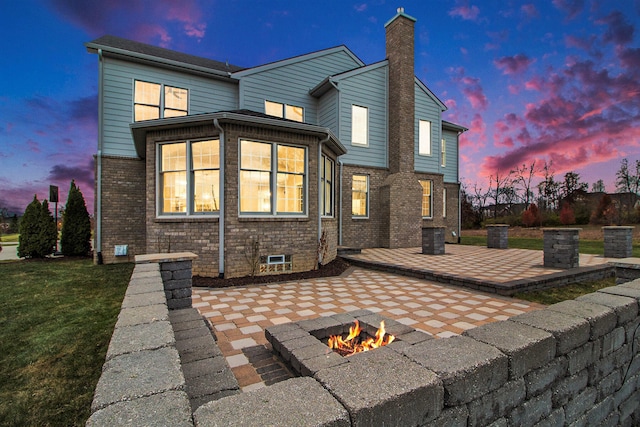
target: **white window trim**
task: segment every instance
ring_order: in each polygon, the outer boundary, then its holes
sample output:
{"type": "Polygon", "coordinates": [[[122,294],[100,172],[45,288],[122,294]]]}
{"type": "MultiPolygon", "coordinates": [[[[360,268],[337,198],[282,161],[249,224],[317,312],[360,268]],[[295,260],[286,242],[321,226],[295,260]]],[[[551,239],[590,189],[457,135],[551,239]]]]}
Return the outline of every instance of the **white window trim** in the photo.
{"type": "Polygon", "coordinates": [[[446,139],[444,138],[442,138],[441,143],[441,167],[446,167],[446,139]]]}
{"type": "Polygon", "coordinates": [[[352,104],[351,113],[351,145],[361,147],[369,147],[369,108],[361,105],[352,104]],[[363,143],[358,142],[354,142],[354,112],[356,108],[362,109],[366,112],[365,123],[365,128],[364,132],[365,136],[365,142],[363,143]]]}
{"type": "MultiPolygon", "coordinates": [[[[362,176],[366,177],[367,188],[366,191],[366,214],[364,215],[353,215],[353,211],[352,214],[352,219],[360,220],[361,219],[369,219],[370,211],[370,176],[367,174],[353,174],[352,177],[355,176],[362,176]]],[[[352,198],[353,196],[353,180],[352,182],[352,198]]]]}
{"type": "Polygon", "coordinates": [[[427,120],[419,120],[419,155],[432,157],[431,140],[431,122],[427,120]]]}
{"type": "Polygon", "coordinates": [[[281,115],[279,116],[272,116],[274,117],[285,118],[283,119],[293,120],[293,119],[286,117],[286,107],[289,106],[287,107],[301,108],[302,110],[302,121],[300,122],[305,122],[305,108],[301,106],[289,104],[284,103],[270,100],[269,99],[265,99],[264,103],[265,113],[266,115],[267,107],[266,108],[267,103],[270,103],[280,105],[281,109],[281,115]]]}
{"type": "MultiPolygon", "coordinates": [[[[218,136],[210,138],[191,139],[172,141],[166,141],[156,144],[156,175],[155,179],[156,193],[156,218],[160,219],[192,217],[193,218],[219,218],[220,211],[208,212],[194,212],[194,197],[193,193],[194,189],[193,166],[192,155],[192,143],[194,143],[211,140],[219,140],[218,136]],[[166,213],[162,212],[162,204],[163,200],[161,183],[162,150],[159,148],[163,145],[174,144],[177,143],[186,143],[186,166],[187,186],[186,190],[187,194],[187,208],[186,212],[166,213]]],[[[219,196],[219,207],[221,204],[221,200],[224,196],[222,191],[223,183],[219,182],[218,192],[219,196]]],[[[220,171],[223,160],[222,153],[219,153],[220,164],[217,171],[220,171]]]]}
{"type": "MultiPolygon", "coordinates": [[[[433,180],[427,179],[422,179],[418,181],[423,181],[430,182],[430,193],[429,197],[430,203],[430,216],[422,216],[423,219],[433,219],[433,209],[434,205],[433,201],[434,197],[434,187],[433,180]]],[[[422,212],[422,201],[424,197],[424,190],[423,188],[423,193],[421,197],[421,214],[422,212]]]]}
{"type": "MultiPolygon", "coordinates": [[[[132,112],[131,110],[132,117],[131,121],[136,124],[135,111],[135,106],[139,104],[135,102],[135,90],[136,82],[140,82],[160,85],[160,105],[158,106],[159,110],[159,118],[164,118],[164,112],[166,108],[165,103],[165,96],[164,92],[166,86],[187,91],[187,106],[186,115],[188,115],[191,110],[190,106],[191,98],[191,90],[186,87],[181,87],[170,84],[156,82],[147,80],[139,79],[132,79],[132,112]]],[[[140,103],[140,105],[152,105],[150,104],[144,104],[140,103]]]]}
{"type": "Polygon", "coordinates": [[[325,154],[322,154],[321,158],[322,160],[322,167],[321,188],[317,191],[322,191],[322,197],[321,197],[323,205],[319,208],[323,211],[321,215],[324,218],[333,218],[335,215],[335,175],[335,166],[336,162],[325,154]],[[331,199],[330,214],[325,214],[324,210],[324,206],[326,206],[324,187],[326,183],[326,177],[324,176],[325,166],[325,161],[329,161],[332,164],[330,181],[331,185],[331,199]]]}
{"type": "Polygon", "coordinates": [[[281,219],[300,218],[308,218],[309,188],[309,169],[308,148],[304,146],[250,138],[238,138],[238,163],[237,180],[238,184],[237,191],[238,197],[237,208],[238,218],[277,218],[281,219]],[[241,183],[241,141],[243,140],[254,142],[270,144],[272,152],[271,159],[271,180],[270,184],[271,196],[271,212],[266,213],[256,212],[241,212],[241,204],[240,191],[241,183]],[[277,194],[277,146],[287,146],[304,149],[305,153],[304,191],[304,200],[303,213],[277,213],[277,199],[275,195],[277,194]]]}
{"type": "Polygon", "coordinates": [[[445,188],[443,188],[443,218],[446,218],[447,216],[447,189],[445,188]]]}

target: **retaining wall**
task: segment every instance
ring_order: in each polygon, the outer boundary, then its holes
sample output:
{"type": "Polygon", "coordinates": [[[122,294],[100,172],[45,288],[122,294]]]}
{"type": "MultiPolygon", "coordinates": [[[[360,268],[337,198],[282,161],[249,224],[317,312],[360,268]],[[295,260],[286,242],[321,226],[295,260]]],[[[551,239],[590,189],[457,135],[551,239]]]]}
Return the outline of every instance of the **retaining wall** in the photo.
{"type": "MultiPolygon", "coordinates": [[[[86,425],[152,425],[193,426],[235,425],[346,426],[385,425],[450,426],[537,426],[548,425],[589,426],[594,425],[631,426],[640,424],[640,279],[514,317],[506,321],[488,324],[465,332],[462,336],[438,340],[417,330],[386,347],[347,358],[345,363],[315,372],[313,377],[298,377],[252,392],[235,394],[205,403],[192,412],[179,353],[177,349],[158,264],[136,265],[122,308],[92,405],[93,414],[86,425]]],[[[218,381],[220,372],[208,371],[210,381],[218,381]]]]}

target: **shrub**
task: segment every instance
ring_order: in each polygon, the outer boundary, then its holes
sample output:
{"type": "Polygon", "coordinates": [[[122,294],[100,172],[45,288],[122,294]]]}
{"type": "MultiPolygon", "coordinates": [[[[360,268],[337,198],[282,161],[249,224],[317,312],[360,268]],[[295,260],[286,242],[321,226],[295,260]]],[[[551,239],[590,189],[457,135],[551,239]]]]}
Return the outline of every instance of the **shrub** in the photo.
{"type": "Polygon", "coordinates": [[[542,218],[539,210],[538,209],[536,204],[531,204],[528,209],[523,212],[522,217],[522,224],[527,227],[540,226],[542,223],[542,218]]]}
{"type": "Polygon", "coordinates": [[[564,225],[571,225],[576,223],[576,220],[573,208],[572,207],[568,202],[564,202],[560,213],[560,222],[564,225]]]}
{"type": "Polygon", "coordinates": [[[618,218],[617,212],[611,198],[608,194],[604,194],[601,198],[598,205],[594,211],[591,216],[590,221],[593,224],[610,225],[614,223],[618,218]]]}
{"type": "Polygon", "coordinates": [[[62,253],[66,256],[84,256],[88,255],[91,249],[91,227],[90,220],[85,201],[81,192],[76,186],[74,181],[72,180],[65,209],[63,215],[63,220],[61,242],[61,247],[62,253]]]}
{"type": "Polygon", "coordinates": [[[57,231],[55,221],[48,207],[48,203],[45,199],[41,204],[38,200],[35,194],[34,199],[26,208],[19,227],[20,232],[18,250],[17,252],[19,257],[36,258],[42,258],[53,253],[57,237],[57,231]]]}

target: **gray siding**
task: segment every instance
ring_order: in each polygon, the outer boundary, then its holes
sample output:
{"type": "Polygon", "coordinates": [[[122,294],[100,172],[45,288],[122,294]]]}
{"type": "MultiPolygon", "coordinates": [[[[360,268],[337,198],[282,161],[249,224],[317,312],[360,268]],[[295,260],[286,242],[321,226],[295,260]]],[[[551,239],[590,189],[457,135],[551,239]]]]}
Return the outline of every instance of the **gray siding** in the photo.
{"type": "Polygon", "coordinates": [[[387,82],[388,66],[385,65],[361,72],[339,80],[338,86],[340,90],[340,139],[349,152],[341,157],[342,161],[346,164],[377,167],[388,167],[387,145],[387,120],[388,116],[387,109],[387,82]],[[369,119],[368,124],[369,129],[368,140],[369,145],[365,147],[351,144],[351,105],[356,105],[368,108],[369,119]]]}
{"type": "Polygon", "coordinates": [[[339,118],[339,92],[335,89],[331,89],[320,98],[318,102],[318,125],[330,128],[336,136],[337,134],[338,136],[340,123],[339,118]]]}
{"type": "Polygon", "coordinates": [[[304,121],[311,124],[319,124],[317,99],[309,94],[309,90],[313,88],[328,76],[338,74],[352,69],[359,66],[350,55],[343,51],[309,54],[307,58],[301,58],[297,61],[286,61],[281,65],[267,66],[262,70],[246,74],[238,73],[241,81],[240,92],[240,108],[264,113],[264,101],[268,100],[285,104],[298,106],[304,108],[304,121]]]}
{"type": "Polygon", "coordinates": [[[458,168],[458,136],[456,132],[444,130],[442,133],[446,143],[446,167],[441,167],[441,171],[444,175],[444,183],[459,183],[458,168]]]}
{"type": "Polygon", "coordinates": [[[441,110],[438,104],[415,83],[415,131],[414,135],[415,145],[415,170],[421,172],[437,173],[440,172],[440,156],[441,132],[441,110]],[[431,121],[431,155],[427,156],[419,154],[419,120],[431,121]]]}
{"type": "Polygon", "coordinates": [[[133,120],[133,80],[140,80],[171,85],[189,90],[189,114],[195,114],[225,110],[233,110],[238,108],[237,91],[237,85],[203,77],[123,61],[105,57],[103,72],[103,154],[108,155],[130,157],[137,157],[133,143],[129,125],[133,120]]]}

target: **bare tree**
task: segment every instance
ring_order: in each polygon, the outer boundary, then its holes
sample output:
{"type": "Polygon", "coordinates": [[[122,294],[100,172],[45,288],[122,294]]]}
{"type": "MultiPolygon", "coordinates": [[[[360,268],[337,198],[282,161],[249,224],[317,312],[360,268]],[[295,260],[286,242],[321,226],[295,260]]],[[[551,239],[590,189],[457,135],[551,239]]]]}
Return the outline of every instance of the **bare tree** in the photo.
{"type": "Polygon", "coordinates": [[[536,162],[535,160],[529,165],[524,164],[512,170],[514,186],[522,190],[523,194],[521,198],[525,205],[525,210],[528,209],[533,197],[532,186],[532,182],[536,175],[542,172],[541,168],[536,166],[536,162]]]}
{"type": "Polygon", "coordinates": [[[482,217],[484,217],[485,213],[484,214],[487,203],[488,198],[489,200],[490,194],[490,190],[486,191],[476,182],[473,187],[473,199],[482,217]]]}
{"type": "Polygon", "coordinates": [[[545,210],[556,210],[558,207],[560,184],[555,180],[552,161],[548,162],[545,162],[542,168],[543,180],[537,185],[540,199],[539,207],[545,210]]]}
{"type": "Polygon", "coordinates": [[[511,179],[511,172],[505,173],[498,170],[495,174],[489,177],[489,192],[490,196],[494,201],[494,218],[497,218],[498,214],[498,206],[501,200],[504,199],[505,187],[509,186],[511,179]]]}

